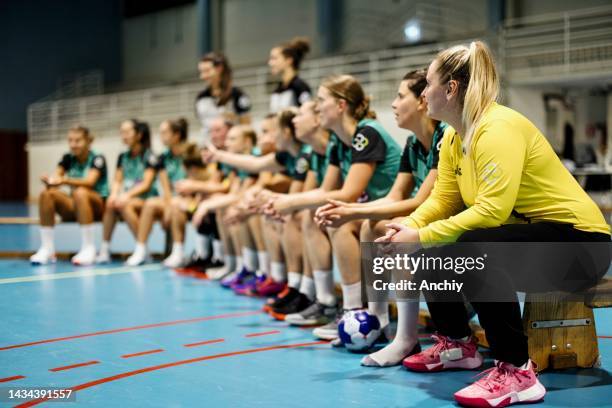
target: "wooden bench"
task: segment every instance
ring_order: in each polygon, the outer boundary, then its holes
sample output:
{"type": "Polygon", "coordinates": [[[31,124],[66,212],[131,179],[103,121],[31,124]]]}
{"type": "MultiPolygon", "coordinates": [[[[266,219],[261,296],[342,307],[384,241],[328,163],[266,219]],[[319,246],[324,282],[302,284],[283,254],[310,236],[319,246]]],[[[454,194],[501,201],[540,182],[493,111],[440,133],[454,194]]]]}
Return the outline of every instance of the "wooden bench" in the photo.
{"type": "Polygon", "coordinates": [[[595,321],[593,312],[593,308],[599,308],[612,307],[612,278],[604,278],[599,284],[585,292],[585,301],[576,301],[560,302],[559,297],[552,295],[527,295],[523,316],[524,328],[528,337],[530,358],[538,365],[539,372],[548,368],[559,369],[578,367],[585,368],[599,366],[599,354],[595,321]]]}
{"type": "MultiPolygon", "coordinates": [[[[537,364],[539,372],[548,368],[555,369],[563,369],[577,367],[585,368],[598,366],[600,362],[595,321],[592,308],[601,308],[612,307],[612,278],[604,278],[599,284],[585,292],[585,301],[560,302],[558,296],[552,295],[539,295],[527,294],[523,315],[524,328],[528,337],[529,353],[531,359],[537,364]]],[[[434,331],[435,327],[427,310],[420,310],[418,323],[428,329],[434,331]]],[[[484,347],[489,347],[483,328],[475,323],[471,323],[473,333],[478,338],[479,344],[484,347]]]]}

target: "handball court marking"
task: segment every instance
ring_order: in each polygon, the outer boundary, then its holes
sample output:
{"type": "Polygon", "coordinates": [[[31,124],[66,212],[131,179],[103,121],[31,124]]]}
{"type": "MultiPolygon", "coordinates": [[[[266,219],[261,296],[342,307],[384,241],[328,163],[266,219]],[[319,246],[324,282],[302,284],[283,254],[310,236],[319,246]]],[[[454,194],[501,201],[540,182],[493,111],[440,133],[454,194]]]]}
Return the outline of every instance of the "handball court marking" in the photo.
{"type": "Polygon", "coordinates": [[[166,269],[161,265],[156,264],[154,265],[150,265],[131,267],[133,266],[127,267],[125,266],[113,268],[91,269],[85,269],[66,272],[44,274],[38,275],[32,275],[21,277],[4,278],[0,279],[0,284],[8,284],[29,282],[54,280],[89,277],[94,276],[105,276],[117,274],[121,274],[135,272],[144,272],[161,271],[166,269]]]}
{"type": "MultiPolygon", "coordinates": [[[[107,377],[70,387],[75,392],[85,389],[94,387],[98,385],[115,381],[125,378],[145,373],[183,365],[191,364],[203,361],[211,360],[235,356],[251,354],[261,352],[276,350],[288,349],[328,344],[328,340],[310,342],[271,346],[249,349],[204,356],[147,367],[140,369],[126,372],[107,377]]],[[[49,400],[49,398],[40,398],[40,399],[29,401],[15,407],[24,408],[34,406],[40,404],[49,400]]]]}
{"type": "Polygon", "coordinates": [[[32,342],[6,346],[0,347],[0,351],[19,348],[27,347],[42,344],[64,341],[75,339],[116,333],[130,331],[175,325],[193,323],[203,321],[214,320],[237,317],[249,316],[264,313],[260,310],[253,311],[241,312],[218,315],[209,316],[165,322],[122,328],[108,330],[82,334],[36,341],[32,342]]]}

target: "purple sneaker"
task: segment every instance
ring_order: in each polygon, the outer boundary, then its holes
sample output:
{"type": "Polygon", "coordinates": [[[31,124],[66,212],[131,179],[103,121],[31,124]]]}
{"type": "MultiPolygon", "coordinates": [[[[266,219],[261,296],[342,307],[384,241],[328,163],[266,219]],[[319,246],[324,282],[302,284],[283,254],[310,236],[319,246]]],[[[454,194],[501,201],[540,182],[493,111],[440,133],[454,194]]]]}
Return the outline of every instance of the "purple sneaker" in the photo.
{"type": "Polygon", "coordinates": [[[221,285],[226,288],[232,288],[236,285],[244,282],[249,278],[255,274],[249,271],[243,267],[240,272],[221,281],[221,285]]]}
{"type": "Polygon", "coordinates": [[[256,288],[266,279],[265,275],[261,276],[255,276],[254,279],[249,279],[240,284],[233,286],[232,288],[236,294],[240,295],[251,296],[257,296],[256,288]]]}

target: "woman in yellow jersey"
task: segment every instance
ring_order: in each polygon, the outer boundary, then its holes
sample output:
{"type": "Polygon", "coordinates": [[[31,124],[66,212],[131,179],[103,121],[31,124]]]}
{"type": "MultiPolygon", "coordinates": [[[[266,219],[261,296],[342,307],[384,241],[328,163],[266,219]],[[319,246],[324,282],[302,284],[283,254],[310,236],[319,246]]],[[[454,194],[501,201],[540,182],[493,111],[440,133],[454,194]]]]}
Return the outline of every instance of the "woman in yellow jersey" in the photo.
{"type": "MultiPolygon", "coordinates": [[[[452,125],[445,133],[438,166],[438,179],[430,196],[421,206],[400,224],[390,224],[388,233],[380,242],[412,242],[424,245],[447,242],[610,242],[610,229],[599,209],[560,162],[547,140],[529,120],[514,110],[496,103],[499,87],[498,77],[491,53],[482,42],[472,42],[469,47],[459,46],[442,51],[430,65],[427,75],[427,86],[423,93],[427,101],[429,116],[452,125]]],[[[533,363],[529,360],[527,339],[523,332],[520,308],[516,296],[516,281],[525,278],[523,269],[486,268],[483,273],[490,273],[496,284],[487,288],[500,298],[514,300],[495,302],[471,302],[487,335],[496,364],[490,371],[473,384],[457,392],[454,398],[461,404],[471,406],[505,406],[520,402],[531,402],[543,399],[546,391],[536,378],[533,363]]],[[[429,349],[404,360],[404,367],[419,371],[439,371],[451,368],[474,369],[483,363],[472,336],[461,293],[455,293],[454,301],[450,302],[448,292],[444,302],[438,302],[440,293],[424,292],[433,319],[439,330],[435,345],[429,349]]],[[[602,251],[601,270],[571,270],[584,281],[596,282],[605,272],[609,263],[609,251],[602,251]]],[[[462,275],[467,287],[477,274],[462,275]]],[[[557,270],[555,276],[560,282],[568,271],[557,270]]]]}

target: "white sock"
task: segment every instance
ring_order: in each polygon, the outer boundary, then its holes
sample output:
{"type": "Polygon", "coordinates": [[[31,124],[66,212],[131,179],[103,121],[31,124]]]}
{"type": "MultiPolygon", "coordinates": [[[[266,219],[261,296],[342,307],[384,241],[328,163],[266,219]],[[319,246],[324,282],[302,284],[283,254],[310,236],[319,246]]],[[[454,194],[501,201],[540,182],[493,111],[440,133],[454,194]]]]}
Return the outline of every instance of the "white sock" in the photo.
{"type": "Polygon", "coordinates": [[[270,268],[270,261],[268,252],[264,251],[259,251],[257,252],[258,264],[258,276],[265,275],[269,274],[270,268]]]}
{"type": "Polygon", "coordinates": [[[334,290],[334,286],[333,275],[331,270],[314,270],[313,272],[314,282],[316,290],[316,297],[318,302],[327,306],[331,306],[336,304],[336,298],[334,290]]]}
{"type": "Polygon", "coordinates": [[[183,256],[183,243],[179,242],[174,242],[172,246],[172,250],[170,255],[168,256],[171,257],[178,257],[182,258],[183,256]]]}
{"type": "Polygon", "coordinates": [[[236,262],[237,264],[236,256],[232,255],[226,255],[225,258],[225,268],[229,271],[234,271],[236,268],[236,262]]]}
{"type": "Polygon", "coordinates": [[[308,297],[308,299],[313,300],[315,299],[315,286],[314,281],[312,277],[306,276],[302,276],[302,277],[299,291],[308,297]]]}
{"type": "Polygon", "coordinates": [[[213,253],[212,257],[216,260],[220,260],[219,261],[224,259],[224,254],[222,241],[217,239],[214,239],[212,243],[213,253]]]}
{"type": "MultiPolygon", "coordinates": [[[[389,366],[399,364],[410,352],[416,344],[418,340],[417,329],[417,323],[419,311],[419,302],[415,301],[397,301],[398,317],[398,322],[396,335],[392,342],[382,349],[367,356],[374,360],[379,366],[389,366]]],[[[384,302],[375,302],[379,304],[384,302]]]]}
{"type": "Polygon", "coordinates": [[[81,225],[80,230],[81,228],[82,244],[81,249],[83,249],[91,247],[95,247],[94,234],[94,224],[88,224],[86,225],[81,225]]]}
{"type": "Polygon", "coordinates": [[[102,241],[100,249],[100,253],[102,253],[106,254],[110,252],[110,242],[108,241],[102,241]]]}
{"type": "Polygon", "coordinates": [[[257,266],[258,260],[257,253],[256,251],[252,249],[247,247],[243,247],[242,250],[242,254],[244,265],[246,269],[252,272],[256,271],[257,270],[257,266]]]}
{"type": "Polygon", "coordinates": [[[299,273],[295,272],[288,272],[288,286],[295,289],[299,289],[302,277],[303,276],[299,273]]]}
{"type": "Polygon", "coordinates": [[[378,302],[368,302],[368,309],[370,313],[376,316],[379,320],[381,328],[387,326],[389,323],[388,302],[376,301],[378,302]]]}
{"type": "Polygon", "coordinates": [[[280,262],[271,262],[270,267],[271,275],[272,279],[276,282],[282,282],[286,281],[285,264],[280,262]]]}
{"type": "Polygon", "coordinates": [[[235,270],[238,271],[240,271],[243,267],[244,265],[243,258],[241,255],[237,255],[239,256],[236,256],[236,266],[235,270]]]}
{"type": "Polygon", "coordinates": [[[137,242],[134,250],[133,254],[142,254],[142,255],[146,254],[147,250],[146,245],[143,243],[141,243],[137,242]]]}
{"type": "Polygon", "coordinates": [[[50,254],[55,254],[54,239],[54,227],[41,227],[40,229],[41,243],[41,247],[47,250],[50,254]]]}
{"type": "Polygon", "coordinates": [[[347,285],[341,284],[343,296],[343,308],[348,310],[361,308],[363,307],[361,295],[361,281],[355,282],[357,283],[347,285]]]}
{"type": "Polygon", "coordinates": [[[194,252],[198,258],[207,259],[210,255],[210,246],[211,240],[208,236],[196,233],[195,238],[195,243],[194,252]]]}

